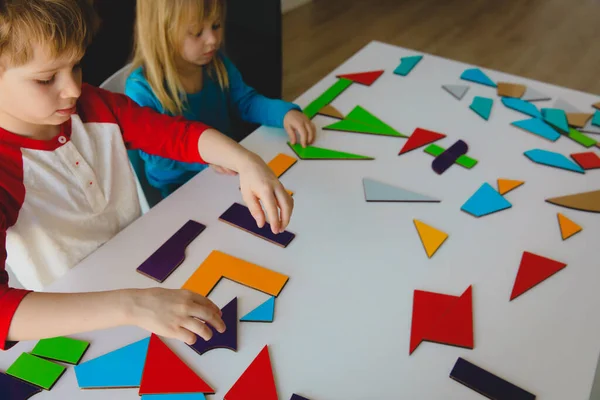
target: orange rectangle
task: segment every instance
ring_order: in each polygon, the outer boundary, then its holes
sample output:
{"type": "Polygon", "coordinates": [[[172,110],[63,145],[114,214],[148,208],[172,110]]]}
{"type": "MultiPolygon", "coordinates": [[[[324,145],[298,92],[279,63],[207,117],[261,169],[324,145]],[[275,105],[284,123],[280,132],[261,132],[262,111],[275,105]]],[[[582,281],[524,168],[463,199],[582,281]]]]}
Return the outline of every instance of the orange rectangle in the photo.
{"type": "Polygon", "coordinates": [[[297,162],[297,159],[286,154],[280,153],[267,164],[272,170],[278,178],[280,177],[290,168],[297,162]]]}

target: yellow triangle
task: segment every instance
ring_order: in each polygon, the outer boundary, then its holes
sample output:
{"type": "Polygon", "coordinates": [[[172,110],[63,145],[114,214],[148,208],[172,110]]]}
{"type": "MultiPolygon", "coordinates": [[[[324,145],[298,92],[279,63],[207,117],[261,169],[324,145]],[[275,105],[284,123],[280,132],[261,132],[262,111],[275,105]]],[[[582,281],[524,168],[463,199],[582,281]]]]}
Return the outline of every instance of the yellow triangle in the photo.
{"type": "Polygon", "coordinates": [[[334,107],[330,105],[325,105],[319,112],[319,114],[339,119],[344,119],[344,118],[343,114],[334,107]]]}
{"type": "Polygon", "coordinates": [[[526,182],[517,180],[502,179],[498,179],[498,192],[502,195],[506,194],[507,193],[524,184],[526,182]]]}
{"type": "Polygon", "coordinates": [[[565,240],[569,238],[582,230],[582,227],[572,221],[562,214],[558,212],[558,219],[561,232],[562,239],[565,240]]]}
{"type": "Polygon", "coordinates": [[[414,220],[414,223],[419,235],[423,245],[429,258],[431,258],[448,237],[448,234],[430,226],[418,220],[414,220]]]}

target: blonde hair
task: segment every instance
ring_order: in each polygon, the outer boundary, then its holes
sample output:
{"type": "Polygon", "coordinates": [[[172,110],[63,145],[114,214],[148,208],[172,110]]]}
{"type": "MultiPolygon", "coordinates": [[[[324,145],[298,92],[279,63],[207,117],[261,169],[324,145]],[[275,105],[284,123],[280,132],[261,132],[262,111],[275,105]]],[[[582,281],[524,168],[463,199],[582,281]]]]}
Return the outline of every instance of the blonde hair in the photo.
{"type": "Polygon", "coordinates": [[[93,7],[91,0],[0,0],[0,56],[6,56],[10,65],[17,66],[25,64],[33,58],[33,44],[41,45],[51,56],[56,58],[64,56],[74,59],[82,58],[99,25],[99,19],[93,7]]]}
{"type": "MultiPolygon", "coordinates": [[[[189,25],[219,16],[224,20],[225,8],[223,0],[137,0],[135,36],[135,50],[132,69],[143,67],[145,76],[155,95],[165,110],[174,115],[181,115],[185,111],[186,94],[176,68],[175,61],[181,50],[181,44],[188,30],[189,25]]],[[[225,90],[229,84],[226,69],[222,59],[217,54],[208,65],[208,72],[217,79],[220,86],[225,90]]]]}

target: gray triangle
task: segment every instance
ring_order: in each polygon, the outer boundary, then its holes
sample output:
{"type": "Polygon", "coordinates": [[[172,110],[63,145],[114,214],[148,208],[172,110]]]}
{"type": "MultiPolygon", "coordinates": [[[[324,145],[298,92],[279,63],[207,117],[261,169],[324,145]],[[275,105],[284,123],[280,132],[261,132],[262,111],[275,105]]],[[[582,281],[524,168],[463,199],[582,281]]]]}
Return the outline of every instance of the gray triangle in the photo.
{"type": "Polygon", "coordinates": [[[600,127],[596,126],[592,124],[592,119],[590,119],[586,125],[585,127],[580,129],[583,132],[593,134],[600,134],[600,127]]]}
{"type": "Polygon", "coordinates": [[[363,182],[365,194],[365,198],[367,202],[440,202],[441,200],[436,199],[401,188],[390,185],[364,177],[363,182]]]}
{"type": "Polygon", "coordinates": [[[565,113],[580,113],[581,111],[577,108],[571,104],[564,100],[560,98],[558,98],[555,102],[553,106],[553,108],[557,109],[561,109],[565,111],[565,113]]]}
{"type": "Polygon", "coordinates": [[[530,87],[527,87],[526,91],[522,98],[522,100],[531,102],[534,101],[538,101],[551,100],[551,97],[544,94],[530,87]]]}
{"type": "Polygon", "coordinates": [[[444,85],[441,87],[456,98],[456,99],[461,100],[467,92],[469,90],[469,86],[463,85],[444,85]]]}

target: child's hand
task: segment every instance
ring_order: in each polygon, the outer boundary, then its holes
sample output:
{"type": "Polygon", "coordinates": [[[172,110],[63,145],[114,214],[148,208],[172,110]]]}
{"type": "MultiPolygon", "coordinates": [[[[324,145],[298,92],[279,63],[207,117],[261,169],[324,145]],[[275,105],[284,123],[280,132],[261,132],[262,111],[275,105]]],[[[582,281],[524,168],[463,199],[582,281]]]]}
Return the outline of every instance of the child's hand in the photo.
{"type": "Polygon", "coordinates": [[[255,153],[249,153],[249,157],[245,161],[242,167],[238,169],[240,177],[240,186],[243,198],[252,215],[255,219],[258,226],[262,228],[265,223],[265,214],[261,206],[261,202],[265,210],[273,233],[276,234],[283,232],[289,223],[293,207],[293,201],[291,197],[269,167],[255,153]]]}
{"type": "Polygon", "coordinates": [[[232,176],[238,175],[238,173],[230,169],[216,165],[210,164],[212,165],[210,165],[213,170],[218,173],[221,174],[232,176]]]}
{"type": "Polygon", "coordinates": [[[220,333],[224,332],[226,328],[221,316],[221,310],[213,303],[205,297],[186,290],[151,288],[152,289],[130,290],[126,291],[128,302],[126,309],[128,318],[136,325],[150,332],[163,336],[178,339],[190,345],[196,342],[196,334],[208,341],[212,336],[212,332],[206,324],[210,324],[220,333]]]}
{"type": "Polygon", "coordinates": [[[303,113],[297,110],[291,110],[285,115],[283,123],[284,127],[290,138],[290,144],[296,144],[296,135],[300,135],[300,144],[304,147],[314,142],[316,133],[316,129],[312,121],[303,113]]]}

